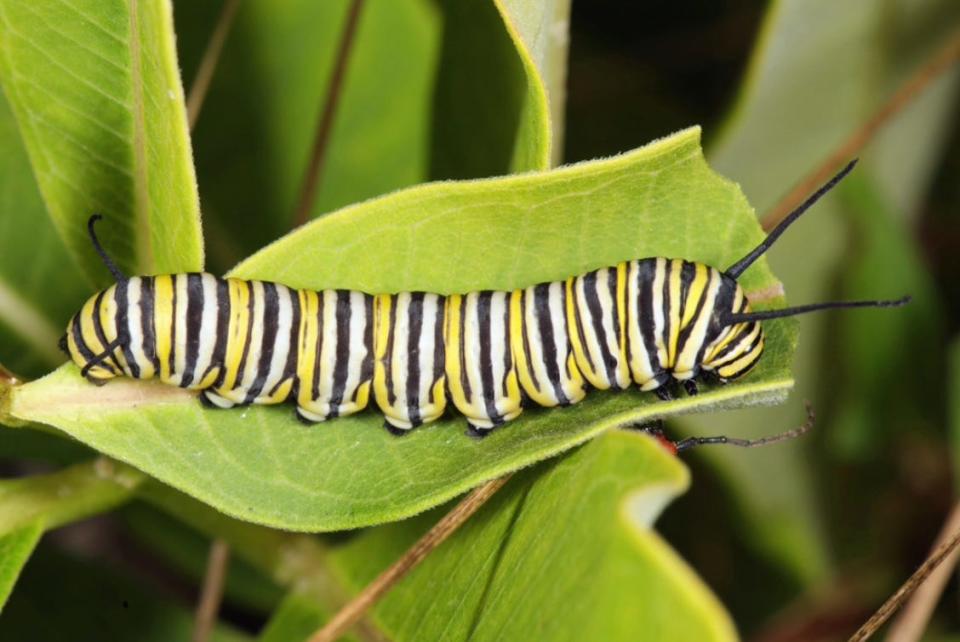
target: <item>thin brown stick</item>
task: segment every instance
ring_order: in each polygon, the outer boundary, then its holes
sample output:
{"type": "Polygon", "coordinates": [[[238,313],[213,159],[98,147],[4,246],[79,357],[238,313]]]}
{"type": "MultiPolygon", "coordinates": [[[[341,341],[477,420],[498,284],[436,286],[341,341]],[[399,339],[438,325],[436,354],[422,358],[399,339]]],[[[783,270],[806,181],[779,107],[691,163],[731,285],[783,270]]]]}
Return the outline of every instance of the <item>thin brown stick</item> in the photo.
{"type": "Polygon", "coordinates": [[[192,642],[206,642],[212,630],[222,598],[227,565],[229,558],[230,550],[229,545],[223,540],[218,538],[213,540],[210,547],[204,581],[195,615],[194,627],[192,635],[192,642]]]}
{"type": "MultiPolygon", "coordinates": [[[[891,624],[886,638],[887,642],[915,642],[921,639],[928,625],[930,617],[940,599],[945,586],[949,580],[960,556],[960,550],[954,550],[947,557],[939,568],[932,572],[927,580],[915,593],[895,620],[891,624]]],[[[951,511],[935,542],[935,548],[943,545],[952,533],[960,532],[960,502],[957,502],[951,511]]]]}
{"type": "Polygon", "coordinates": [[[949,540],[938,546],[935,550],[926,560],[907,580],[867,621],[850,639],[850,642],[861,642],[871,637],[920,585],[924,583],[934,570],[952,554],[960,543],[960,532],[954,532],[949,540]]]}
{"type": "Polygon", "coordinates": [[[879,110],[837,148],[810,174],[803,179],[761,218],[762,228],[768,231],[774,227],[804,200],[807,196],[839,170],[842,166],[859,153],[873,138],[879,129],[921,93],[932,81],[949,68],[960,56],[960,29],[951,35],[944,47],[939,50],[923,65],[883,104],[879,110]]]}
{"type": "Polygon", "coordinates": [[[189,130],[193,130],[201,110],[226,40],[233,23],[239,4],[239,0],[225,0],[213,32],[205,50],[190,88],[186,103],[189,130]]]}
{"type": "Polygon", "coordinates": [[[352,0],[341,35],[339,46],[334,63],[334,68],[327,88],[325,102],[317,125],[310,159],[302,181],[300,196],[293,220],[293,227],[297,227],[307,222],[313,205],[323,169],[329,138],[340,97],[347,63],[352,46],[362,6],[364,0],[352,0]]]}
{"type": "Polygon", "coordinates": [[[377,601],[391,588],[414,568],[432,551],[452,534],[508,481],[510,474],[492,480],[474,490],[450,511],[413,545],[408,549],[406,553],[369,584],[351,601],[342,608],[327,624],[312,635],[307,642],[332,642],[342,635],[377,601]]]}

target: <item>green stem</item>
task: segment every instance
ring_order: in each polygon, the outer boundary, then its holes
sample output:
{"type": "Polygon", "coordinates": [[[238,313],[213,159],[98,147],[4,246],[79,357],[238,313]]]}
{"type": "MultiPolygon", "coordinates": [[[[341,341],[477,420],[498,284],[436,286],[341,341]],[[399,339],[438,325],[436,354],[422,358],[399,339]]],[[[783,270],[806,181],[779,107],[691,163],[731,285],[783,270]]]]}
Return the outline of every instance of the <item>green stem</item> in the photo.
{"type": "Polygon", "coordinates": [[[130,499],[145,477],[142,473],[126,465],[102,457],[69,467],[55,473],[0,481],[0,536],[37,520],[47,530],[109,510],[130,499]]]}

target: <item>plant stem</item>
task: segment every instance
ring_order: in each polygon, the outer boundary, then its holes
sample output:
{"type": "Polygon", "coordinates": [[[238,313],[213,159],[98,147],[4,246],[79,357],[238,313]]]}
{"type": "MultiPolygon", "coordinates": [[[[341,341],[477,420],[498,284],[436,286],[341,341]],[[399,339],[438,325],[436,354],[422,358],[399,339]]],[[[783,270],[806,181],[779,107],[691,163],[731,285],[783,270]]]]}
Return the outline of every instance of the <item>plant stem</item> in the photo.
{"type": "Polygon", "coordinates": [[[315,199],[323,168],[330,135],[341,93],[347,63],[355,35],[363,0],[352,0],[341,35],[339,46],[334,63],[332,74],[327,88],[325,100],[316,129],[310,159],[303,178],[300,196],[293,220],[293,227],[297,227],[307,222],[315,199]]]}
{"type": "Polygon", "coordinates": [[[128,466],[104,457],[97,458],[47,474],[0,480],[0,535],[40,519],[44,529],[50,530],[112,509],[129,500],[145,479],[144,474],[128,466]]]}
{"type": "Polygon", "coordinates": [[[915,99],[930,83],[953,65],[960,56],[960,30],[952,33],[945,46],[940,49],[922,66],[858,129],[817,166],[815,170],[804,178],[760,219],[763,229],[768,231],[774,227],[804,200],[807,196],[839,170],[842,166],[859,153],[873,138],[879,129],[915,99]]]}
{"type": "Polygon", "coordinates": [[[225,0],[213,32],[205,50],[190,88],[186,103],[189,130],[193,130],[201,110],[226,40],[234,21],[240,0],[225,0]]]}
{"type": "Polygon", "coordinates": [[[206,642],[213,628],[222,598],[226,573],[230,552],[230,547],[224,540],[217,538],[211,543],[204,580],[195,616],[194,627],[192,635],[192,642],[206,642]]]}
{"type": "Polygon", "coordinates": [[[949,540],[940,545],[891,597],[854,633],[848,642],[861,642],[872,636],[907,599],[920,585],[924,583],[934,570],[952,554],[960,543],[960,532],[955,532],[949,540]]]}
{"type": "Polygon", "coordinates": [[[487,482],[474,490],[451,510],[435,525],[408,549],[406,553],[369,584],[351,601],[338,612],[328,623],[309,638],[307,642],[332,642],[342,635],[375,603],[391,588],[402,579],[430,553],[451,535],[507,482],[511,474],[487,482]]]}

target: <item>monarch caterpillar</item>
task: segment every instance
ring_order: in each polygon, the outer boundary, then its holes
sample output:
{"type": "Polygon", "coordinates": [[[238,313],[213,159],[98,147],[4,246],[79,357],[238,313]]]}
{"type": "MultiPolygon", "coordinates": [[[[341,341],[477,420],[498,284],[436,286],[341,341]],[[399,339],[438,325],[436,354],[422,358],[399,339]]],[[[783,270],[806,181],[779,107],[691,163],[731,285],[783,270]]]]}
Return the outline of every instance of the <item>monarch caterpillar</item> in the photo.
{"type": "Polygon", "coordinates": [[[547,408],[580,402],[589,389],[623,389],[633,385],[670,399],[679,381],[690,395],[697,394],[696,378],[711,377],[722,383],[741,377],[757,363],[765,346],[761,321],[829,308],[898,306],[909,300],[829,302],[754,313],[737,279],[800,216],[854,167],[854,160],[784,219],[759,245],[725,271],[683,259],[649,258],[626,261],[571,278],[514,290],[448,295],[418,292],[375,295],[349,290],[296,290],[277,283],[221,278],[205,273],[125,277],[99,244],[94,228],[98,214],[87,222],[92,243],[117,283],[91,297],[69,323],[61,345],[87,379],[99,385],[118,375],[144,379],[158,377],[162,382],[200,391],[201,399],[210,405],[275,404],[294,398],[299,419],[313,423],[361,411],[373,400],[383,413],[390,432],[400,433],[440,418],[449,402],[466,417],[472,430],[480,435],[519,416],[528,401],[547,408]]]}

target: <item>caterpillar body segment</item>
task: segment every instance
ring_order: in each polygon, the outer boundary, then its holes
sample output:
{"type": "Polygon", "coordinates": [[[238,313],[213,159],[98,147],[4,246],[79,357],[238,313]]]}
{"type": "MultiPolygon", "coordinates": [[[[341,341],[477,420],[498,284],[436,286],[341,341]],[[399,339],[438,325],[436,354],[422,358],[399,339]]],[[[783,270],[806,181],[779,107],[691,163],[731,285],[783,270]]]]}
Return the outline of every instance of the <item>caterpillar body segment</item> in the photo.
{"type": "Polygon", "coordinates": [[[389,425],[400,430],[407,430],[435,420],[443,415],[447,404],[444,340],[446,309],[446,297],[430,293],[417,292],[376,296],[375,363],[373,385],[376,402],[389,425]]]}
{"type": "MultiPolygon", "coordinates": [[[[359,412],[373,400],[392,428],[407,430],[442,417],[449,403],[477,430],[486,431],[518,417],[526,402],[548,407],[579,403],[589,387],[623,389],[635,384],[647,390],[714,368],[714,361],[725,366],[722,379],[732,379],[750,370],[761,352],[741,347],[763,345],[758,321],[723,327],[716,306],[724,282],[719,272],[701,264],[656,258],[626,262],[576,277],[508,292],[486,291],[447,296],[421,292],[373,295],[346,290],[300,291],[272,282],[223,279],[203,273],[128,278],[93,296],[70,322],[66,345],[75,362],[85,366],[101,354],[106,355],[84,373],[96,383],[117,376],[151,378],[200,392],[205,402],[221,408],[247,404],[275,404],[294,399],[302,421],[318,422],[359,412]]],[[[735,289],[736,311],[748,311],[746,300],[734,281],[725,284],[735,289]]]]}
{"type": "Polygon", "coordinates": [[[578,366],[569,339],[566,282],[552,282],[514,291],[511,296],[511,331],[512,351],[520,384],[525,394],[533,402],[543,407],[564,406],[579,402],[586,395],[586,383],[578,366]]]}
{"type": "Polygon", "coordinates": [[[515,418],[522,412],[522,399],[512,351],[510,308],[511,294],[506,292],[483,291],[462,295],[453,295],[447,298],[447,320],[444,346],[448,389],[454,407],[467,418],[470,425],[479,430],[488,430],[515,418]]]}
{"type": "Polygon", "coordinates": [[[94,231],[95,215],[87,222],[92,243],[117,282],[92,296],[70,321],[60,345],[90,381],[100,384],[116,376],[150,379],[199,391],[204,402],[218,407],[295,401],[298,418],[317,423],[362,411],[373,401],[394,431],[405,431],[440,418],[449,407],[458,410],[476,431],[484,432],[518,417],[527,405],[564,406],[582,401],[589,388],[621,390],[633,385],[669,399],[677,382],[695,395],[697,378],[705,374],[722,383],[741,377],[755,366],[765,348],[762,321],[830,308],[899,306],[910,300],[830,302],[753,313],[737,278],[772,245],[784,230],[854,167],[852,162],[773,229],[764,241],[725,271],[694,261],[657,257],[626,261],[569,278],[510,291],[481,291],[447,296],[425,292],[374,294],[343,290],[296,290],[278,283],[222,278],[204,273],[125,277],[102,248],[94,231]]]}

